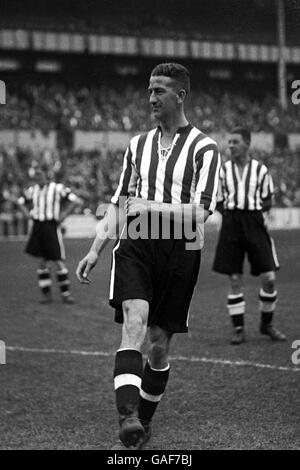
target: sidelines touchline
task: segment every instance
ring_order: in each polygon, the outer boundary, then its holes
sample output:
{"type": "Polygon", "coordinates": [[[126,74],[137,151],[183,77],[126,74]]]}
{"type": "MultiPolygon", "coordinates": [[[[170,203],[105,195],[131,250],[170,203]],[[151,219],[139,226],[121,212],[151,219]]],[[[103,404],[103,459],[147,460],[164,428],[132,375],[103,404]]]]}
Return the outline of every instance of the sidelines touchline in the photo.
{"type": "MultiPolygon", "coordinates": [[[[244,366],[268,369],[273,370],[292,372],[300,372],[300,368],[294,367],[281,366],[269,364],[265,364],[242,360],[238,361],[234,361],[225,359],[210,358],[202,357],[197,357],[193,356],[189,357],[182,356],[170,356],[170,361],[183,361],[197,363],[207,363],[224,365],[235,366],[244,366]]],[[[50,349],[33,348],[29,348],[18,346],[6,346],[6,351],[17,352],[24,352],[44,354],[56,354],[71,355],[92,356],[109,357],[115,355],[112,353],[101,351],[94,351],[72,350],[50,349]]]]}

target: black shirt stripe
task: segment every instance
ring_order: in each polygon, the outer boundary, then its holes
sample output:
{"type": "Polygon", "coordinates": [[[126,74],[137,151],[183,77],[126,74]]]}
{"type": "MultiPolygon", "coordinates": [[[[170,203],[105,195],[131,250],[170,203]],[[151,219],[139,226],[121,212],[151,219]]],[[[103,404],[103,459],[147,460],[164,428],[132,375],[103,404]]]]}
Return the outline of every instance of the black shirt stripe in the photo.
{"type": "Polygon", "coordinates": [[[172,201],[171,192],[173,177],[174,168],[184,145],[186,141],[186,133],[182,132],[180,135],[166,164],[166,172],[164,184],[164,189],[163,202],[169,203],[172,201]]]}
{"type": "Polygon", "coordinates": [[[181,199],[183,203],[189,203],[191,196],[192,184],[194,173],[194,164],[193,166],[194,154],[195,148],[198,143],[206,137],[204,134],[198,134],[192,142],[189,148],[188,153],[182,184],[181,199]]]}
{"type": "Polygon", "coordinates": [[[234,201],[236,208],[238,204],[238,184],[236,175],[234,165],[233,161],[232,163],[231,161],[232,165],[232,171],[234,187],[235,190],[234,195],[234,201]]]}
{"type": "Polygon", "coordinates": [[[246,177],[245,184],[245,191],[244,206],[245,210],[248,210],[249,206],[249,200],[248,196],[249,192],[249,186],[251,173],[252,167],[252,160],[250,160],[246,177]]]}
{"type": "Polygon", "coordinates": [[[157,129],[153,137],[152,145],[151,150],[151,158],[148,176],[148,200],[154,200],[156,187],[156,177],[158,165],[158,142],[159,130],[157,129]]]}

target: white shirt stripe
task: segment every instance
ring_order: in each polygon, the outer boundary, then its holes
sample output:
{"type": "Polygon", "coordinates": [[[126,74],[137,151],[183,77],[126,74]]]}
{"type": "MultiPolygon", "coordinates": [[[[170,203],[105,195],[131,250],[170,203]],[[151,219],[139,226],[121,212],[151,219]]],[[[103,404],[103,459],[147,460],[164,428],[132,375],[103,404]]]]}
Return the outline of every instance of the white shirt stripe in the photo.
{"type": "Polygon", "coordinates": [[[55,190],[54,192],[55,196],[53,210],[53,215],[55,220],[57,220],[59,219],[60,207],[60,202],[61,198],[62,190],[63,189],[61,184],[57,185],[55,190]]]}
{"type": "MultiPolygon", "coordinates": [[[[257,180],[256,175],[257,177],[257,173],[258,161],[254,160],[252,160],[252,164],[250,177],[249,184],[250,191],[254,192],[256,188],[257,180]]],[[[248,205],[248,209],[251,210],[255,210],[256,207],[255,202],[255,195],[251,198],[249,198],[248,205]]]]}
{"type": "Polygon", "coordinates": [[[200,132],[197,128],[193,128],[190,133],[182,149],[181,154],[176,163],[174,168],[173,177],[173,181],[171,189],[172,203],[181,203],[181,198],[182,184],[174,184],[175,181],[182,181],[184,176],[185,166],[189,148],[191,144],[200,132]]]}
{"type": "MultiPolygon", "coordinates": [[[[148,133],[144,147],[142,155],[140,170],[140,174],[142,182],[141,189],[141,197],[147,199],[148,193],[149,188],[148,179],[149,170],[151,162],[151,151],[153,140],[156,130],[154,129],[148,133]]],[[[159,199],[159,195],[162,191],[163,196],[163,185],[161,190],[161,174],[159,166],[157,172],[156,189],[156,193],[155,200],[159,200],[162,201],[162,199],[159,199]]]]}
{"type": "Polygon", "coordinates": [[[53,218],[53,201],[55,190],[55,183],[50,183],[49,186],[47,196],[46,219],[47,217],[48,221],[49,219],[53,218]]]}
{"type": "Polygon", "coordinates": [[[45,205],[46,189],[47,189],[45,185],[39,192],[38,198],[39,196],[38,218],[40,221],[44,221],[46,219],[45,210],[45,205]]]}

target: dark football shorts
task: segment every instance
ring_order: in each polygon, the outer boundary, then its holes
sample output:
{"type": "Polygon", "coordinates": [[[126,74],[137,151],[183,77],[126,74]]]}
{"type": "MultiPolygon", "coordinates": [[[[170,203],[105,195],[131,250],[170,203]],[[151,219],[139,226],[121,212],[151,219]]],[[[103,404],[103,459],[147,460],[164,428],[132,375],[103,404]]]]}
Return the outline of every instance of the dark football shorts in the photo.
{"type": "Polygon", "coordinates": [[[40,221],[34,220],[28,242],[25,249],[25,252],[30,255],[48,260],[56,261],[57,260],[65,259],[65,252],[61,230],[57,222],[53,220],[49,221],[40,221]]]}
{"type": "Polygon", "coordinates": [[[122,301],[130,299],[143,299],[149,303],[149,309],[148,326],[155,325],[174,333],[188,332],[188,317],[190,304],[199,273],[201,254],[201,250],[186,250],[186,239],[144,239],[140,238],[133,240],[129,238],[125,239],[121,239],[116,242],[112,255],[110,294],[110,305],[115,308],[115,322],[123,323],[122,301]]]}
{"type": "Polygon", "coordinates": [[[245,255],[247,254],[250,265],[252,275],[256,276],[265,272],[279,270],[279,264],[276,253],[274,241],[269,234],[261,211],[226,210],[224,213],[213,265],[213,270],[216,272],[229,275],[234,274],[242,274],[245,255]]]}

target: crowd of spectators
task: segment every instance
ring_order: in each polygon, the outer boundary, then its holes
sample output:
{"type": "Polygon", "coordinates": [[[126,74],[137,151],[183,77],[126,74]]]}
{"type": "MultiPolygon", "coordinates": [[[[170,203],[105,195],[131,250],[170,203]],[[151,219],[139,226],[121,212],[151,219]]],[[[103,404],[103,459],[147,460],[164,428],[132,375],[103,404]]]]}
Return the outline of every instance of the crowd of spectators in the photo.
{"type": "MultiPolygon", "coordinates": [[[[84,204],[77,210],[82,213],[95,215],[99,204],[109,201],[117,186],[122,166],[124,149],[113,152],[105,149],[89,151],[71,151],[67,150],[55,151],[45,150],[39,154],[12,146],[1,146],[0,151],[0,216],[1,222],[6,221],[17,224],[22,217],[17,206],[10,200],[19,197],[27,186],[31,184],[35,166],[41,161],[47,164],[52,177],[57,181],[62,181],[74,191],[82,200],[84,204]]],[[[253,156],[266,163],[270,169],[275,185],[275,207],[300,207],[300,164],[299,153],[286,150],[275,150],[270,153],[254,150],[253,156]]]]}
{"type": "MultiPolygon", "coordinates": [[[[70,86],[63,82],[47,82],[25,81],[24,84],[16,83],[15,88],[9,87],[7,102],[0,116],[0,129],[34,130],[39,129],[47,133],[50,130],[57,130],[59,134],[78,129],[101,131],[126,131],[130,133],[147,131],[153,124],[150,120],[148,96],[143,86],[133,80],[109,83],[106,79],[103,84],[88,84],[84,85],[74,83],[70,86]]],[[[76,151],[68,149],[52,150],[48,148],[33,151],[29,148],[19,148],[15,145],[3,146],[0,141],[0,221],[15,222],[17,226],[21,215],[16,205],[11,202],[11,196],[18,197],[29,183],[35,165],[40,161],[46,162],[57,180],[62,181],[78,194],[84,203],[80,210],[85,212],[95,214],[98,203],[107,202],[116,188],[122,164],[124,148],[113,152],[106,148],[90,151],[76,151]]],[[[208,133],[229,131],[234,126],[242,123],[249,126],[253,132],[263,131],[283,134],[300,132],[300,106],[290,105],[286,111],[281,110],[275,97],[265,94],[262,99],[252,96],[248,89],[244,92],[240,89],[221,89],[215,85],[205,90],[196,87],[189,98],[187,115],[192,123],[208,133]]],[[[281,207],[300,206],[300,153],[276,149],[270,153],[262,152],[254,153],[259,159],[266,162],[272,173],[275,184],[275,205],[281,207]]]]}
{"type": "Polygon", "coordinates": [[[54,150],[46,149],[40,152],[19,148],[13,145],[5,146],[0,144],[0,235],[7,234],[17,234],[26,230],[22,214],[15,202],[29,185],[34,183],[34,169],[41,161],[49,168],[49,178],[58,182],[62,182],[69,187],[81,198],[83,204],[74,211],[77,213],[91,214],[96,215],[97,208],[100,203],[108,202],[117,186],[123,161],[123,149],[115,152],[94,150],[89,152],[85,151],[54,150]]]}
{"type": "MultiPolygon", "coordinates": [[[[109,80],[104,80],[104,84],[90,84],[84,86],[80,84],[67,85],[63,82],[37,83],[32,81],[21,83],[14,87],[13,82],[9,88],[5,110],[0,116],[0,129],[37,129],[48,130],[62,128],[105,131],[110,130],[117,130],[139,132],[148,129],[151,125],[149,114],[149,100],[144,88],[133,80],[118,82],[109,85],[109,80]]],[[[187,104],[187,114],[192,123],[207,132],[229,131],[234,125],[242,122],[248,125],[255,132],[276,132],[287,133],[300,132],[300,107],[290,102],[285,112],[280,108],[277,98],[267,93],[259,97],[250,94],[248,89],[242,90],[227,89],[216,85],[206,89],[194,87],[187,104]]]]}

